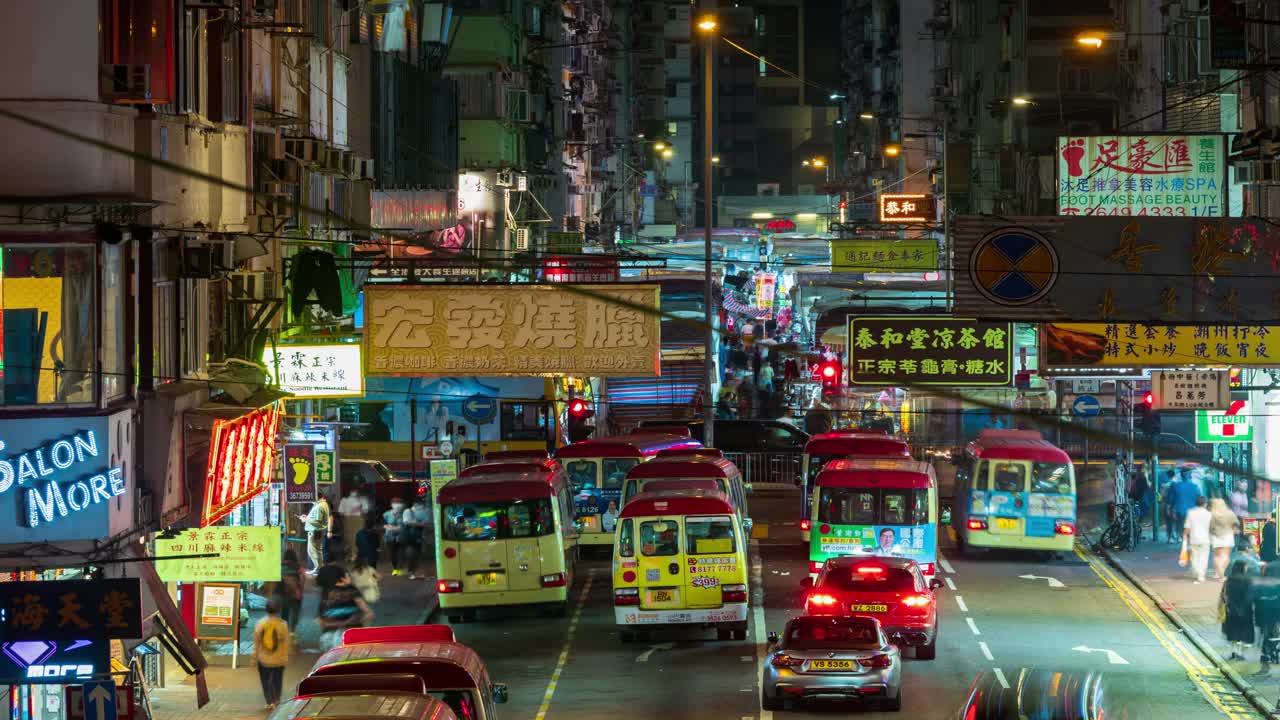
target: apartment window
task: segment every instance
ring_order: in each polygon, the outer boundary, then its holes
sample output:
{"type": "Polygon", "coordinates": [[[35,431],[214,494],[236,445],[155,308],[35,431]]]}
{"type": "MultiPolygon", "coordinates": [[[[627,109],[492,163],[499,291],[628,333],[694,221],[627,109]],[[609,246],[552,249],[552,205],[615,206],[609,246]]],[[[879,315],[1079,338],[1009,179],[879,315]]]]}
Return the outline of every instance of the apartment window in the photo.
{"type": "Polygon", "coordinates": [[[667,20],[673,21],[678,19],[677,10],[675,7],[669,7],[667,10],[667,20]]]}
{"type": "MultiPolygon", "coordinates": [[[[0,251],[4,275],[0,297],[3,301],[3,406],[68,404],[92,404],[96,398],[95,388],[97,303],[95,299],[96,245],[89,243],[65,244],[6,245],[0,251]]],[[[124,278],[115,278],[114,284],[123,290],[124,278]]]]}
{"type": "Polygon", "coordinates": [[[677,136],[678,132],[678,123],[674,122],[668,122],[667,127],[667,132],[668,136],[673,137],[677,136]]]}
{"type": "Polygon", "coordinates": [[[154,331],[153,368],[156,384],[173,381],[178,378],[177,337],[175,330],[175,312],[177,300],[177,293],[175,280],[158,282],[154,287],[153,294],[152,320],[154,331]]]}
{"type": "Polygon", "coordinates": [[[103,64],[124,64],[149,65],[151,69],[151,102],[157,105],[166,105],[173,102],[174,6],[173,0],[102,0],[100,7],[100,45],[103,64]],[[147,32],[138,32],[137,28],[146,28],[147,32]]]}
{"type": "Polygon", "coordinates": [[[762,105],[777,106],[798,105],[800,100],[799,89],[794,87],[761,87],[759,94],[759,103],[762,105]]]}
{"type": "Polygon", "coordinates": [[[102,244],[102,341],[100,363],[102,374],[103,401],[108,402],[127,396],[129,374],[126,329],[126,285],[125,260],[128,255],[128,246],[121,244],[102,244]]]}
{"type": "Polygon", "coordinates": [[[665,46],[665,58],[669,60],[673,60],[677,58],[677,46],[673,43],[667,43],[665,46]]]}
{"type": "Polygon", "coordinates": [[[666,81],[666,97],[677,97],[677,90],[678,84],[674,81],[666,81]]]}
{"type": "Polygon", "coordinates": [[[207,354],[210,319],[208,281],[204,280],[187,279],[182,281],[182,338],[181,376],[187,377],[207,371],[207,354]]]}

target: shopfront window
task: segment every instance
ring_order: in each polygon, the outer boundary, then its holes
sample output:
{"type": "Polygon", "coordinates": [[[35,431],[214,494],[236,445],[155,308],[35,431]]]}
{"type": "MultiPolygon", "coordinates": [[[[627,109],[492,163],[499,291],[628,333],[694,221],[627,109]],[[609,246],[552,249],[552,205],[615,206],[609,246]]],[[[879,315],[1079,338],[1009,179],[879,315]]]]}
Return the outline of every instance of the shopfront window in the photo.
{"type": "Polygon", "coordinates": [[[102,248],[103,260],[102,287],[102,351],[101,355],[103,399],[107,402],[124,397],[128,389],[127,345],[125,321],[126,298],[125,291],[126,278],[124,270],[127,246],[120,244],[104,244],[102,248]]]}
{"type": "MultiPolygon", "coordinates": [[[[0,349],[0,371],[3,375],[1,404],[8,406],[67,404],[90,404],[95,402],[96,324],[95,280],[97,276],[94,244],[58,244],[16,245],[0,247],[0,298],[2,302],[3,345],[0,349]]],[[[104,339],[104,370],[108,367],[105,357],[109,347],[119,362],[111,366],[123,373],[125,356],[123,276],[115,280],[116,300],[111,345],[104,339]]],[[[116,267],[122,267],[123,259],[117,254],[116,267]]],[[[118,375],[122,389],[127,377],[118,375]]]]}

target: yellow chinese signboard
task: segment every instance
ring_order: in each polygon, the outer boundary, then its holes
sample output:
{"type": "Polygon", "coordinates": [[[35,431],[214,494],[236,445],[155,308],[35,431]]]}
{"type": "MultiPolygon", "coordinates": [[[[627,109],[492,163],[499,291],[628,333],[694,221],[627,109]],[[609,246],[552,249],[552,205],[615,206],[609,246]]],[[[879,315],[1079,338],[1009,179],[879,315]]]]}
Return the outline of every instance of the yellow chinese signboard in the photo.
{"type": "Polygon", "coordinates": [[[1041,325],[1041,358],[1047,368],[1059,369],[1111,367],[1172,367],[1196,365],[1280,365],[1280,326],[1256,325],[1151,325],[1128,323],[1055,323],[1041,325]]]}
{"type": "Polygon", "coordinates": [[[365,357],[367,375],[383,376],[451,375],[460,373],[470,376],[530,375],[535,376],[654,376],[659,374],[660,331],[659,288],[655,285],[446,285],[430,286],[366,285],[365,357]]]}
{"type": "Polygon", "coordinates": [[[937,271],[939,255],[938,242],[932,239],[909,239],[901,240],[885,238],[871,239],[839,239],[830,241],[831,269],[832,273],[924,273],[937,271]]]}
{"type": "Polygon", "coordinates": [[[279,581],[281,576],[281,530],[277,527],[246,527],[213,526],[182,531],[174,539],[156,539],[156,567],[159,577],[166,582],[232,582],[279,581]],[[163,559],[167,557],[205,554],[216,553],[216,557],[163,559]]]}

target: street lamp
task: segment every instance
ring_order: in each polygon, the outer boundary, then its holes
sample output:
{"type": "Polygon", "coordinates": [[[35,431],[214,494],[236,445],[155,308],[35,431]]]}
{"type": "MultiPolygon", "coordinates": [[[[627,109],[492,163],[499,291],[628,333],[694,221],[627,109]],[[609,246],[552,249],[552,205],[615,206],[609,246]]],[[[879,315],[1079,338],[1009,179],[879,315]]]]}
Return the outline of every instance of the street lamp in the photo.
{"type": "MultiPolygon", "coordinates": [[[[713,148],[714,72],[713,54],[719,20],[712,13],[706,13],[699,18],[696,27],[703,35],[703,82],[704,86],[703,111],[703,159],[704,289],[704,321],[705,325],[703,414],[704,418],[703,445],[714,448],[715,398],[712,393],[715,380],[715,361],[712,354],[715,343],[715,333],[714,322],[716,314],[713,310],[712,242],[713,216],[712,166],[714,162],[713,148]]],[[[711,6],[709,0],[703,0],[704,9],[711,6]]]]}
{"type": "Polygon", "coordinates": [[[713,155],[711,159],[712,164],[719,164],[720,162],[720,157],[717,155],[713,155]]]}
{"type": "Polygon", "coordinates": [[[859,118],[865,120],[873,120],[875,116],[870,112],[862,112],[859,114],[859,118]]]}
{"type": "Polygon", "coordinates": [[[670,159],[674,156],[674,151],[670,148],[664,148],[661,150],[661,154],[664,159],[670,159]]]}
{"type": "Polygon", "coordinates": [[[667,145],[661,141],[656,141],[653,146],[655,150],[661,152],[667,149],[667,145]]]}
{"type": "Polygon", "coordinates": [[[883,151],[886,156],[891,157],[898,157],[901,152],[901,146],[897,144],[889,144],[884,147],[883,151]]]}
{"type": "Polygon", "coordinates": [[[1022,96],[1016,96],[1011,99],[1012,104],[1016,106],[1028,106],[1033,104],[1029,98],[1022,96]]]}

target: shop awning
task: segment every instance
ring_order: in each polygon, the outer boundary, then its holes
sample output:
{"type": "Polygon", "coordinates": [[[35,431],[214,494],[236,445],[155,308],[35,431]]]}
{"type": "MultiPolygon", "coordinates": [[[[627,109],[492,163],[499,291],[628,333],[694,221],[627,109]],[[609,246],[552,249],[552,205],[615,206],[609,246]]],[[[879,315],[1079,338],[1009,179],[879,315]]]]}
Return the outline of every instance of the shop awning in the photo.
{"type": "MultiPolygon", "coordinates": [[[[161,641],[169,651],[176,655],[180,665],[195,677],[197,710],[207,704],[210,698],[204,670],[208,667],[208,663],[182,617],[181,612],[169,594],[165,583],[160,579],[152,562],[145,561],[132,564],[149,595],[163,623],[163,630],[159,634],[161,641]]],[[[142,557],[146,555],[146,546],[132,544],[132,551],[135,556],[142,557]]]]}

